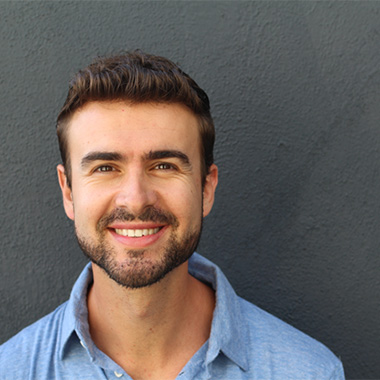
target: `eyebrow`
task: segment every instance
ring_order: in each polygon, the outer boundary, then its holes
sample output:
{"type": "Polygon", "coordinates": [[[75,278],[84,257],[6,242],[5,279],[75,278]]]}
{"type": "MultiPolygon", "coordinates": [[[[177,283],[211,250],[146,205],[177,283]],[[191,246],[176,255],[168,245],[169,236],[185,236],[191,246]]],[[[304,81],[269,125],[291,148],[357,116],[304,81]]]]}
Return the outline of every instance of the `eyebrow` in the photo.
{"type": "MultiPolygon", "coordinates": [[[[111,152],[93,151],[95,152],[90,152],[83,157],[81,161],[81,167],[83,168],[95,161],[123,161],[123,155],[117,152],[111,152]]],[[[177,150],[159,150],[157,151],[151,151],[145,155],[145,159],[150,160],[162,159],[167,158],[176,158],[180,159],[183,163],[187,165],[191,165],[188,156],[182,152],[177,150]]]]}
{"type": "Polygon", "coordinates": [[[107,152],[95,151],[87,154],[82,158],[81,163],[81,167],[85,167],[92,162],[99,160],[106,161],[120,161],[124,158],[123,157],[120,153],[114,152],[107,152]]]}
{"type": "Polygon", "coordinates": [[[181,160],[184,164],[189,165],[190,165],[190,161],[187,155],[180,151],[176,150],[160,150],[156,151],[151,151],[146,155],[146,159],[151,160],[161,159],[168,158],[177,158],[181,160]]]}

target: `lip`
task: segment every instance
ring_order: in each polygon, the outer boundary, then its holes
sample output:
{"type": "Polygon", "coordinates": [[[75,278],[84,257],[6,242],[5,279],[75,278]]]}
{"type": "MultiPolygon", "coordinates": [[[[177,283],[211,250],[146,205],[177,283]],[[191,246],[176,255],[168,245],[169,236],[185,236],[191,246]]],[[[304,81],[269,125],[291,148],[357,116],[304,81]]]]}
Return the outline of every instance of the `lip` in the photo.
{"type": "Polygon", "coordinates": [[[112,237],[119,243],[126,247],[137,249],[138,248],[145,248],[156,243],[165,233],[169,227],[168,225],[162,226],[155,224],[151,223],[147,224],[127,224],[123,223],[121,224],[114,224],[108,228],[108,230],[112,237]],[[115,232],[115,229],[152,229],[160,227],[160,230],[156,233],[152,235],[148,235],[139,237],[132,237],[120,235],[115,232]]]}

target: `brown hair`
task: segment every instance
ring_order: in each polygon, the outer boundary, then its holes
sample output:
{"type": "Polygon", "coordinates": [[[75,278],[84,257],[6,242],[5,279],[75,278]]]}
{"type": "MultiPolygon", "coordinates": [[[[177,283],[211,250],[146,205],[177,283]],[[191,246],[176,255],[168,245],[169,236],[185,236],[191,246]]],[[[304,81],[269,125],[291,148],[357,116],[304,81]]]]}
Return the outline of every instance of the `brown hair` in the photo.
{"type": "Polygon", "coordinates": [[[147,54],[140,51],[136,51],[108,57],[99,57],[87,67],[77,73],[70,82],[68,95],[57,119],[57,132],[62,161],[65,168],[68,183],[71,187],[71,169],[68,151],[67,131],[69,123],[74,112],[90,101],[100,101],[125,100],[132,103],[158,102],[163,103],[179,103],[188,107],[198,119],[201,140],[202,170],[202,182],[203,184],[213,161],[213,148],[215,137],[214,125],[210,112],[209,99],[205,92],[197,85],[195,81],[171,61],[163,57],[147,54]]]}

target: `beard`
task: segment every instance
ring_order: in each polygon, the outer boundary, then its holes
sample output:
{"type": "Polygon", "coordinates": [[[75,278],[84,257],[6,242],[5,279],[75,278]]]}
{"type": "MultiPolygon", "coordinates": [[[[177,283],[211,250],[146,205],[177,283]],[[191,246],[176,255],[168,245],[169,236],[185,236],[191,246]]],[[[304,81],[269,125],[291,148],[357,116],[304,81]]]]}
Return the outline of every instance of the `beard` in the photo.
{"type": "Polygon", "coordinates": [[[179,224],[178,220],[173,214],[151,207],[145,210],[141,215],[137,216],[129,213],[125,210],[120,208],[115,210],[111,213],[102,217],[97,224],[97,241],[91,241],[82,235],[75,226],[75,233],[80,247],[84,254],[94,263],[104,270],[109,277],[123,287],[134,289],[150,286],[156,283],[165,277],[168,273],[188,260],[196,249],[200,239],[202,227],[202,217],[198,228],[193,231],[188,232],[181,238],[177,237],[177,232],[179,224]],[[165,247],[160,249],[164,251],[156,261],[146,256],[146,249],[124,250],[124,258],[120,261],[116,260],[117,252],[106,240],[107,226],[111,223],[117,221],[122,222],[134,220],[146,221],[153,222],[164,223],[172,227],[172,231],[165,247]]]}

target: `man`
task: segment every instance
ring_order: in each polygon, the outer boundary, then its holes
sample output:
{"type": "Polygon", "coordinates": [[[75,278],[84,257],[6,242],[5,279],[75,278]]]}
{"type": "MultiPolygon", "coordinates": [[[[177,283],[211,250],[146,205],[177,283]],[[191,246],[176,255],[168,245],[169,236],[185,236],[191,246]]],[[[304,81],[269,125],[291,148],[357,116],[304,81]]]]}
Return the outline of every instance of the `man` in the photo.
{"type": "Polygon", "coordinates": [[[215,379],[340,380],[344,378],[341,362],[324,346],[237,296],[218,267],[194,252],[200,237],[202,220],[211,211],[218,179],[218,170],[213,161],[214,128],[207,96],[190,77],[165,58],[135,52],[108,58],[100,58],[76,75],[71,83],[67,99],[58,117],[57,130],[63,163],[57,169],[66,215],[74,221],[76,235],[81,248],[91,261],[75,284],[69,301],[44,318],[19,333],[0,348],[0,379],[135,379],[215,379]]]}

